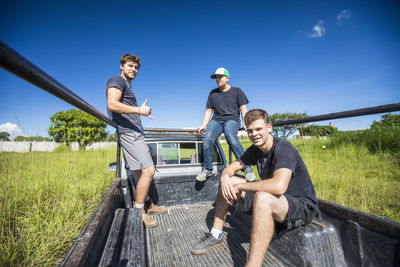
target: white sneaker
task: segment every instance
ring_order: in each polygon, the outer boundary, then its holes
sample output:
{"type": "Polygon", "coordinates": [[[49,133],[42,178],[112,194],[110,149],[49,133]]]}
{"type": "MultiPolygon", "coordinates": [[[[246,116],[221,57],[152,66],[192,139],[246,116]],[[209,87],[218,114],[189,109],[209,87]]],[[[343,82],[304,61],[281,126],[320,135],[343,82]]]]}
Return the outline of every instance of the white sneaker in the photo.
{"type": "Polygon", "coordinates": [[[244,170],[246,180],[250,182],[254,181],[256,178],[256,176],[252,169],[247,169],[246,167],[245,172],[244,170]]]}
{"type": "Polygon", "coordinates": [[[211,176],[212,172],[211,170],[208,170],[204,168],[202,168],[201,172],[196,176],[196,180],[201,182],[206,180],[207,178],[211,176]]]}

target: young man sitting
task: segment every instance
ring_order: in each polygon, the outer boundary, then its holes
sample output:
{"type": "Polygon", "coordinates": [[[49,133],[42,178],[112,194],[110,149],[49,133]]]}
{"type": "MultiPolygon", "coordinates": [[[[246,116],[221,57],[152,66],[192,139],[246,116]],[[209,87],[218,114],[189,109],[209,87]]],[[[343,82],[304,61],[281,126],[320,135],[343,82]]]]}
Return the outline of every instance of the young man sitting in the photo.
{"type": "Polygon", "coordinates": [[[219,190],[216,202],[216,207],[213,228],[194,245],[191,252],[195,254],[202,254],[214,247],[221,245],[222,241],[222,231],[226,216],[228,205],[232,205],[241,196],[244,200],[244,211],[252,214],[252,226],[249,255],[245,266],[261,266],[271,240],[276,233],[279,239],[286,232],[311,222],[314,216],[318,214],[318,204],[315,192],[306,167],[298,152],[290,142],[271,136],[272,125],[269,121],[267,111],[255,109],[246,113],[244,120],[249,138],[253,144],[240,158],[231,164],[222,172],[219,190]],[[235,176],[236,172],[242,169],[247,165],[257,165],[261,180],[248,183],[245,179],[235,176]]]}

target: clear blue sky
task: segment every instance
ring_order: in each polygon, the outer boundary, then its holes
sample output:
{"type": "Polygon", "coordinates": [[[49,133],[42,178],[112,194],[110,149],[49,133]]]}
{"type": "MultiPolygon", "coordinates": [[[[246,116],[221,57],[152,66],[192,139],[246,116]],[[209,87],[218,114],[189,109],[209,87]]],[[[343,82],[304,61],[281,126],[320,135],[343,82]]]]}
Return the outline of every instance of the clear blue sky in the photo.
{"type": "MultiPolygon", "coordinates": [[[[119,74],[119,58],[126,53],[134,53],[142,58],[142,67],[132,85],[140,104],[147,98],[153,111],[154,122],[145,117],[142,121],[145,127],[178,128],[199,126],[202,121],[208,94],[217,85],[209,76],[219,67],[226,67],[231,73],[230,84],[242,88],[250,101],[248,108],[265,108],[269,113],[282,112],[306,112],[310,115],[314,115],[400,102],[400,5],[398,1],[332,1],[133,1],[1,1],[0,39],[101,111],[106,114],[105,84],[109,77],[119,74]]],[[[28,135],[46,136],[52,114],[73,107],[46,92],[0,69],[0,125],[15,124],[28,135]]],[[[368,128],[373,120],[380,120],[380,114],[349,119],[334,120],[335,125],[341,130],[368,128]]],[[[319,123],[327,125],[329,121],[319,123]]]]}

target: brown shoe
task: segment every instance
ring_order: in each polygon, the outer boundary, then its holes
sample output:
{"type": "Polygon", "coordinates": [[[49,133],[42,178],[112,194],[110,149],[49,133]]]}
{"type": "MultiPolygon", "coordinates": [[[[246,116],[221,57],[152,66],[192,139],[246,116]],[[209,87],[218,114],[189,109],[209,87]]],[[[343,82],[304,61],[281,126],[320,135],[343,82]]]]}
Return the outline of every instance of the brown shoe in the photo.
{"type": "Polygon", "coordinates": [[[143,208],[141,209],[142,215],[142,220],[146,227],[147,228],[152,228],[157,226],[158,225],[158,221],[152,218],[148,215],[145,212],[143,208]]]}
{"type": "Polygon", "coordinates": [[[147,208],[147,213],[150,214],[156,215],[157,214],[162,214],[167,212],[167,209],[164,207],[158,206],[153,203],[152,202],[149,206],[148,210],[147,208]]]}

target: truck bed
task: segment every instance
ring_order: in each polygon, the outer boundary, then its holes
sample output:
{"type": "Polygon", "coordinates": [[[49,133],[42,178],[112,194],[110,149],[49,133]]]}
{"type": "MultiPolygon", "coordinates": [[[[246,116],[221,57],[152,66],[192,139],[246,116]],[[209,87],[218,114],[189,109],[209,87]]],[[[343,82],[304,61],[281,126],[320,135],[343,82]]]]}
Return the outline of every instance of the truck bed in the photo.
{"type": "MultiPolygon", "coordinates": [[[[160,215],[151,215],[160,222],[156,228],[145,228],[141,220],[140,211],[126,205],[132,203],[121,181],[114,181],[92,217],[59,266],[244,266],[248,254],[252,220],[250,215],[241,211],[241,200],[229,211],[224,228],[224,240],[222,245],[203,255],[191,255],[190,249],[212,226],[215,209],[211,201],[203,203],[183,204],[168,207],[168,212],[160,215]]],[[[398,224],[355,211],[323,200],[318,200],[322,216],[313,219],[310,224],[286,233],[281,239],[272,240],[262,266],[399,266],[400,260],[399,242],[400,238],[400,225],[398,224]]]]}
{"type": "MultiPolygon", "coordinates": [[[[213,249],[202,255],[193,255],[190,251],[191,247],[212,227],[214,212],[213,204],[204,204],[171,208],[164,214],[154,216],[159,222],[159,227],[146,229],[146,249],[148,266],[244,266],[249,252],[250,232],[250,225],[245,225],[249,220],[243,219],[244,213],[237,216],[228,215],[224,228],[224,240],[221,246],[213,249]]],[[[307,266],[307,260],[302,255],[306,256],[307,253],[290,253],[290,250],[305,248],[311,250],[315,253],[315,249],[319,249],[322,253],[314,260],[322,266],[329,266],[333,264],[337,266],[346,266],[341,248],[337,234],[333,228],[328,228],[322,220],[317,219],[304,229],[305,233],[318,232],[320,238],[314,239],[315,245],[308,244],[306,235],[300,231],[293,231],[285,238],[272,242],[264,261],[263,266],[307,266]]]]}
{"type": "Polygon", "coordinates": [[[159,227],[146,229],[146,237],[147,257],[149,266],[229,266],[244,265],[249,247],[249,235],[230,220],[227,221],[223,230],[225,238],[229,233],[229,240],[224,239],[222,246],[216,248],[203,255],[195,255],[191,254],[190,250],[193,244],[199,240],[209,228],[212,224],[214,212],[214,207],[209,203],[204,205],[186,206],[182,207],[170,208],[167,213],[155,216],[159,223],[159,227]]]}

